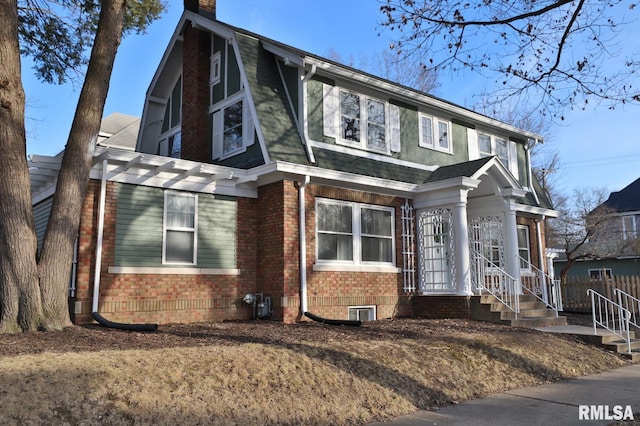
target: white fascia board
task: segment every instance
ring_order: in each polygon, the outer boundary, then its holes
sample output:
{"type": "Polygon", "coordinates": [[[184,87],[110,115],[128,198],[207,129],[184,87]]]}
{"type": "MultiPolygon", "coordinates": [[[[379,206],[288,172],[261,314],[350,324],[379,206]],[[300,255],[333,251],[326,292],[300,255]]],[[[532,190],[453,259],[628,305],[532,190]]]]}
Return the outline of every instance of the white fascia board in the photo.
{"type": "Polygon", "coordinates": [[[355,81],[388,93],[394,95],[407,98],[428,106],[444,111],[470,121],[480,123],[526,138],[530,138],[540,142],[544,141],[542,136],[510,125],[445,101],[436,98],[401,86],[395,85],[390,82],[364,74],[327,62],[315,57],[308,56],[304,58],[306,64],[315,65],[326,72],[346,79],[355,81]]]}
{"type": "Polygon", "coordinates": [[[54,195],[56,189],[57,179],[45,187],[43,187],[35,192],[33,187],[32,190],[33,193],[32,197],[32,206],[54,195]]]}
{"type": "Polygon", "coordinates": [[[512,173],[503,165],[497,157],[492,157],[490,161],[483,166],[475,173],[474,172],[473,178],[478,179],[483,175],[492,172],[494,173],[494,177],[502,178],[502,180],[506,182],[510,188],[523,190],[522,186],[512,173]]]}
{"type": "Polygon", "coordinates": [[[416,187],[415,192],[421,193],[426,192],[438,191],[450,189],[456,189],[471,190],[476,188],[480,185],[481,181],[477,179],[466,177],[457,177],[448,179],[424,184],[420,185],[416,187]]]}
{"type": "Polygon", "coordinates": [[[407,198],[412,198],[416,185],[402,182],[344,172],[325,169],[317,167],[284,162],[275,162],[270,164],[259,166],[250,170],[250,172],[258,177],[261,184],[275,181],[284,177],[293,180],[303,180],[304,176],[308,176],[312,178],[314,183],[343,188],[369,191],[407,198]]]}
{"type": "Polygon", "coordinates": [[[527,213],[532,214],[538,216],[543,216],[551,218],[555,218],[559,217],[560,213],[559,211],[540,207],[532,206],[521,204],[516,203],[515,206],[517,212],[527,213]]]}
{"type": "Polygon", "coordinates": [[[269,42],[265,41],[261,41],[263,48],[269,52],[272,53],[280,58],[284,61],[287,66],[291,64],[297,67],[302,68],[305,66],[305,62],[304,58],[289,51],[281,47],[269,42]]]}

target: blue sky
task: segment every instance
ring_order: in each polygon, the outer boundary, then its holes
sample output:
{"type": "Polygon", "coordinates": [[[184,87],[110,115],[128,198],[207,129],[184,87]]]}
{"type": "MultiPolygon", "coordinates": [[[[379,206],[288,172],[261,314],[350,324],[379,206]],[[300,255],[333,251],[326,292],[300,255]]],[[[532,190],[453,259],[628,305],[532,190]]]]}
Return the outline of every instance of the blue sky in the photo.
{"type": "MultiPolygon", "coordinates": [[[[383,31],[379,24],[382,18],[378,1],[312,0],[218,0],[217,16],[219,20],[319,55],[325,55],[331,48],[345,58],[369,55],[387,48],[394,34],[383,31]]],[[[579,188],[604,188],[610,191],[620,190],[640,176],[640,146],[635,125],[640,119],[640,107],[619,107],[612,111],[603,106],[595,110],[567,112],[565,122],[552,128],[549,134],[545,135],[547,152],[558,151],[563,166],[557,173],[558,188],[566,195],[579,188]]],[[[122,41],[116,61],[104,113],[120,112],[137,116],[141,115],[146,90],[182,12],[182,1],[170,2],[167,12],[142,35],[130,35],[122,41]]],[[[64,149],[80,89],[80,83],[55,86],[40,83],[34,76],[28,61],[23,59],[23,82],[27,97],[27,154],[52,155],[64,149]]],[[[441,86],[435,95],[464,106],[475,103],[473,95],[482,91],[485,85],[482,79],[470,75],[459,76],[439,75],[441,86]]],[[[625,26],[622,42],[640,39],[640,25],[625,26]]],[[[640,78],[634,83],[640,87],[640,78]]]]}

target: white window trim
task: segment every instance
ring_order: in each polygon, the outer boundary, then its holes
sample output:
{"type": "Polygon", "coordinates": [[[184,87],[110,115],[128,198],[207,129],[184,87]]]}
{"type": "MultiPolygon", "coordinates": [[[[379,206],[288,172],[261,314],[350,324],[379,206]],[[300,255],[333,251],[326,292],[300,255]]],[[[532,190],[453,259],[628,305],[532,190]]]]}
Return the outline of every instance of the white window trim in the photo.
{"type": "Polygon", "coordinates": [[[450,154],[453,154],[452,131],[452,126],[451,122],[432,115],[421,112],[418,115],[419,139],[419,146],[425,148],[450,154]],[[440,147],[438,142],[439,138],[439,123],[446,123],[448,130],[448,148],[446,149],[440,147]],[[422,122],[423,117],[430,119],[432,124],[431,133],[432,139],[432,144],[430,145],[424,143],[424,132],[422,122]]]}
{"type": "Polygon", "coordinates": [[[638,215],[636,214],[627,214],[621,216],[622,224],[622,234],[624,240],[638,238],[638,231],[637,227],[638,215]],[[631,220],[631,229],[628,230],[626,222],[627,220],[631,220]]]}
{"type": "MultiPolygon", "coordinates": [[[[525,230],[526,234],[526,247],[528,252],[528,256],[529,258],[524,260],[527,260],[529,267],[525,268],[520,268],[521,271],[531,271],[531,252],[530,235],[530,231],[528,226],[522,225],[517,225],[517,229],[520,230],[525,230]]],[[[519,254],[520,252],[520,247],[518,243],[518,252],[519,254]]],[[[520,253],[519,255],[519,260],[518,258],[519,264],[521,260],[520,258],[521,258],[520,253]]]]}
{"type": "Polygon", "coordinates": [[[248,104],[248,100],[243,90],[209,107],[209,113],[212,114],[213,126],[212,145],[212,159],[217,160],[224,160],[246,152],[248,146],[252,145],[255,141],[254,135],[255,131],[254,123],[251,115],[251,111],[248,104]],[[223,132],[224,124],[224,110],[228,107],[238,102],[243,101],[242,128],[242,135],[243,143],[241,147],[227,153],[223,153],[223,140],[224,136],[223,132]],[[217,127],[216,122],[220,122],[222,125],[217,127]]]}
{"type": "Polygon", "coordinates": [[[218,84],[221,80],[221,52],[215,52],[210,58],[210,85],[213,86],[218,84]]]}
{"type": "MultiPolygon", "coordinates": [[[[395,209],[391,207],[338,200],[321,198],[316,199],[315,211],[318,212],[318,204],[330,204],[348,206],[352,207],[352,240],[353,260],[335,260],[319,259],[319,244],[316,243],[315,251],[316,264],[320,266],[319,270],[323,270],[322,266],[333,266],[337,267],[346,266],[360,266],[365,268],[369,266],[374,267],[378,266],[395,267],[396,263],[395,219],[395,209]],[[391,262],[378,262],[364,261],[361,259],[362,255],[361,240],[362,236],[360,219],[361,217],[361,211],[363,208],[368,209],[374,209],[383,211],[387,211],[391,213],[391,224],[392,260],[391,262]]],[[[316,242],[318,234],[318,219],[316,215],[315,232],[316,242]]]]}
{"type": "Polygon", "coordinates": [[[364,309],[371,310],[373,313],[373,319],[369,321],[373,321],[377,320],[377,309],[376,305],[365,305],[363,306],[348,306],[347,311],[347,316],[349,314],[350,310],[355,309],[364,309]]]}
{"type": "Polygon", "coordinates": [[[612,268],[590,268],[592,269],[588,269],[588,274],[591,280],[602,280],[602,272],[604,269],[605,273],[605,277],[613,277],[612,268]],[[592,271],[593,272],[598,272],[599,276],[599,278],[591,278],[592,271]]]}
{"type": "Polygon", "coordinates": [[[323,134],[328,137],[334,138],[337,145],[354,148],[368,152],[382,154],[386,156],[391,155],[391,153],[400,152],[401,147],[400,136],[400,113],[398,107],[378,97],[361,93],[357,90],[353,90],[348,88],[323,84],[323,134]],[[342,138],[342,113],[340,101],[340,92],[345,92],[358,96],[360,100],[360,141],[356,142],[342,138]],[[385,149],[377,149],[367,145],[368,126],[367,107],[367,100],[372,100],[383,104],[385,119],[385,149]]]}
{"type": "Polygon", "coordinates": [[[181,124],[163,133],[159,136],[158,149],[157,154],[163,156],[169,156],[169,148],[168,143],[170,138],[181,132],[181,124]],[[163,147],[162,144],[164,143],[166,144],[163,147]]]}
{"type": "Polygon", "coordinates": [[[361,94],[355,91],[343,88],[338,88],[338,134],[337,143],[342,145],[360,148],[367,151],[381,153],[389,155],[391,152],[390,148],[389,121],[389,107],[388,103],[377,98],[361,94]],[[342,110],[340,102],[340,92],[348,93],[359,97],[360,101],[360,142],[353,141],[342,138],[342,110]],[[385,119],[385,141],[386,149],[376,149],[367,145],[368,135],[368,128],[367,101],[372,100],[383,104],[385,119]]]}
{"type": "Polygon", "coordinates": [[[163,232],[162,255],[162,265],[197,265],[197,245],[198,223],[198,194],[166,190],[164,193],[163,220],[163,232]],[[194,228],[179,228],[167,227],[167,197],[170,195],[174,195],[194,198],[194,228]],[[166,240],[167,230],[172,231],[176,231],[193,232],[194,236],[193,258],[193,262],[170,262],[166,260],[166,240]]]}

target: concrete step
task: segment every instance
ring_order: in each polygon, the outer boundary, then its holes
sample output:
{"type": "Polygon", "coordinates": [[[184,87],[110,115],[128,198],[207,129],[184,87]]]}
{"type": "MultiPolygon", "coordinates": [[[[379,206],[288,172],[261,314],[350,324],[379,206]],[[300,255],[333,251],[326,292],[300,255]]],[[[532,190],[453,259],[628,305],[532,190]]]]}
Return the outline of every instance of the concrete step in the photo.
{"type": "Polygon", "coordinates": [[[507,320],[518,319],[537,318],[556,317],[555,311],[545,308],[541,308],[537,309],[521,309],[517,315],[512,311],[501,311],[501,319],[507,320]]]}
{"type": "MultiPolygon", "coordinates": [[[[621,340],[620,337],[612,333],[607,331],[606,334],[599,336],[600,338],[600,343],[605,344],[613,343],[617,341],[621,340]]],[[[629,336],[632,340],[636,338],[636,334],[634,331],[630,331],[629,336]]]]}
{"type": "MultiPolygon", "coordinates": [[[[544,302],[538,301],[520,301],[519,305],[521,312],[522,310],[539,309],[546,309],[544,302]]],[[[499,303],[491,303],[491,309],[493,312],[512,311],[507,306],[503,304],[498,302],[499,303]]]]}
{"type": "MultiPolygon", "coordinates": [[[[486,304],[487,303],[502,303],[497,297],[491,294],[485,293],[480,296],[480,303],[486,304]]],[[[519,298],[520,303],[527,302],[536,302],[540,300],[535,297],[536,296],[530,295],[520,295],[519,298]]]]}
{"type": "MultiPolygon", "coordinates": [[[[625,341],[621,340],[611,341],[612,342],[603,343],[603,345],[621,354],[624,353],[628,353],[629,345],[625,341]]],[[[640,350],[640,339],[631,339],[630,344],[632,352],[636,350],[640,350]]]]}
{"type": "Polygon", "coordinates": [[[509,324],[514,327],[531,328],[544,327],[555,326],[559,326],[566,325],[567,321],[566,317],[562,316],[555,317],[555,313],[553,317],[525,318],[521,318],[509,320],[508,321],[509,324]]]}

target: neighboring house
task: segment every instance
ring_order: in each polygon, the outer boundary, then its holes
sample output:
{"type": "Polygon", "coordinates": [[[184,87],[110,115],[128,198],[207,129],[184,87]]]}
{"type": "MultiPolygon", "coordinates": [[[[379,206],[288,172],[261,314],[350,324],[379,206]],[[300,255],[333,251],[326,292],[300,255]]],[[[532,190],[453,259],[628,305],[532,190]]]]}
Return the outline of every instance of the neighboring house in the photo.
{"type": "Polygon", "coordinates": [[[135,150],[140,126],[140,118],[116,112],[114,112],[102,120],[97,143],[100,146],[118,148],[133,151],[135,150]]]}
{"type": "MultiPolygon", "coordinates": [[[[106,146],[97,149],[79,231],[77,288],[73,298],[76,323],[88,321],[96,309],[110,320],[128,322],[185,322],[251,318],[254,310],[242,300],[248,294],[270,298],[272,318],[289,322],[300,320],[304,312],[335,319],[373,319],[399,316],[470,317],[470,299],[488,285],[498,288],[507,280],[519,282],[544,270],[544,218],[557,215],[531,175],[528,145],[542,141],[541,137],[445,101],[233,27],[215,20],[215,2],[197,5],[189,2],[147,91],[135,152],[106,146]]],[[[34,188],[36,209],[51,198],[54,176],[34,188]]],[[[54,160],[33,173],[55,175],[54,160]]]]}
{"type": "MultiPolygon", "coordinates": [[[[576,261],[569,270],[567,277],[588,277],[598,280],[602,278],[604,273],[608,276],[640,276],[640,178],[639,178],[618,192],[612,192],[607,200],[595,209],[594,212],[605,211],[610,218],[602,231],[586,244],[582,252],[593,254],[587,258],[576,261]]],[[[562,254],[554,262],[554,268],[558,276],[566,263],[566,257],[562,254]]]]}

